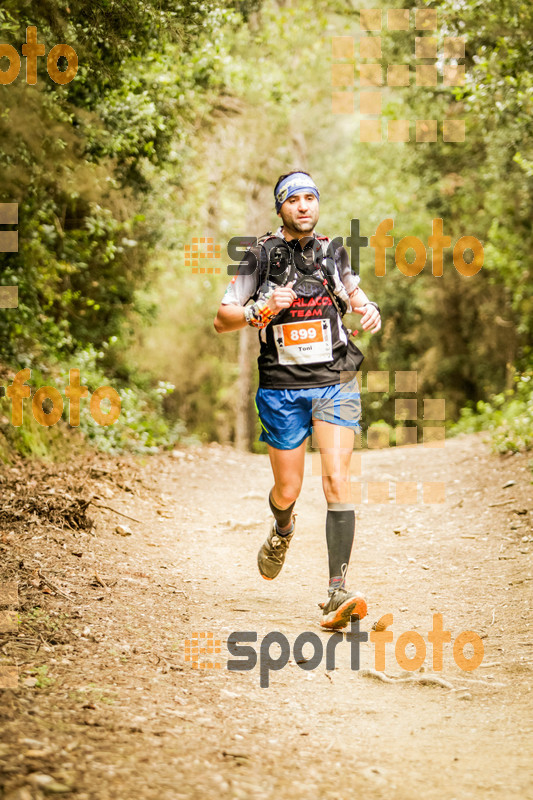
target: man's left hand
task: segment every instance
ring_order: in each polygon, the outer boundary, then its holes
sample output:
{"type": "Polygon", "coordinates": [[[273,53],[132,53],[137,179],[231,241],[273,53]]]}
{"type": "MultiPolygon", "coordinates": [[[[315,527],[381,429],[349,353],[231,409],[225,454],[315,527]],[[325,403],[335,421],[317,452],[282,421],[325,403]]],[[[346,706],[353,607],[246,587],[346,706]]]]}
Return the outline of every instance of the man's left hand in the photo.
{"type": "Polygon", "coordinates": [[[367,304],[360,307],[356,307],[352,309],[354,313],[358,313],[362,315],[361,322],[361,326],[365,332],[369,330],[372,333],[378,332],[381,328],[381,318],[378,310],[373,304],[367,304]]]}

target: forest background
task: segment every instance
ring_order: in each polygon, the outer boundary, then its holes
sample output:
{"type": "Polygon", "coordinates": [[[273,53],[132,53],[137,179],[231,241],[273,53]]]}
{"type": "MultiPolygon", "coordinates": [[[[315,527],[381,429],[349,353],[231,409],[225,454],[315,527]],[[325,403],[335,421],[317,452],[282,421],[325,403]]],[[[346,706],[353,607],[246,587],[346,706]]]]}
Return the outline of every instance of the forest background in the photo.
{"type": "MultiPolygon", "coordinates": [[[[212,322],[228,279],[226,245],[233,235],[258,236],[277,225],[271,189],[280,173],[299,167],[311,172],[321,192],[320,233],[348,238],[351,219],[359,219],[363,235],[371,236],[382,219],[393,217],[395,241],[410,234],[427,243],[433,218],[441,218],[453,244],[461,236],[475,236],[484,243],[485,259],[481,272],[466,278],[453,267],[450,247],[445,253],[443,278],[433,277],[429,263],[417,277],[406,277],[395,266],[391,249],[385,277],[375,276],[372,248],[361,249],[360,274],[365,292],[382,306],[383,330],[374,337],[360,333],[356,341],[365,354],[364,370],[418,372],[418,396],[446,399],[446,424],[450,431],[491,429],[495,448],[514,451],[533,448],[532,256],[533,114],[533,6],[519,0],[447,0],[416,5],[437,10],[439,54],[444,37],[465,37],[465,86],[405,87],[383,89],[385,119],[439,119],[437,142],[360,143],[357,78],[353,114],[332,113],[332,37],[353,36],[357,61],[361,3],[319,2],[129,0],[3,2],[0,11],[0,40],[21,50],[27,26],[34,25],[46,49],[63,42],[76,49],[80,65],[74,81],[62,86],[48,78],[44,59],[39,59],[38,85],[26,85],[24,60],[18,80],[0,87],[0,202],[19,204],[19,252],[0,254],[0,285],[18,285],[19,307],[0,310],[0,384],[6,386],[18,369],[31,368],[31,389],[52,384],[63,394],[70,369],[77,368],[90,391],[111,384],[122,396],[121,416],[112,427],[97,426],[84,405],[79,432],[68,426],[66,416],[52,428],[37,424],[26,401],[23,426],[11,425],[11,401],[0,397],[0,457],[6,462],[15,454],[60,458],[74,440],[111,452],[149,453],[181,443],[217,441],[259,450],[253,402],[257,337],[253,330],[217,336],[212,322]],[[198,236],[221,245],[222,259],[200,262],[221,272],[193,272],[184,250],[198,236]],[[442,142],[441,120],[465,119],[465,142],[442,142]]],[[[408,31],[381,31],[382,64],[415,64],[413,23],[408,31]]],[[[394,393],[382,392],[364,397],[365,424],[378,423],[395,432],[394,393]]],[[[371,8],[416,8],[411,2],[381,4],[373,0],[371,8]]]]}

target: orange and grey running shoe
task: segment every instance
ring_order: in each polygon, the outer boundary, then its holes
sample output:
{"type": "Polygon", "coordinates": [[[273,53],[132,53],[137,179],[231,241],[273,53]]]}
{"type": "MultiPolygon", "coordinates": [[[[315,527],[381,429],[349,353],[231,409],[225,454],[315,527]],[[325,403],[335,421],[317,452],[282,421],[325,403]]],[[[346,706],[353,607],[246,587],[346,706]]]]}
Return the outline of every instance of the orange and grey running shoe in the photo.
{"type": "Polygon", "coordinates": [[[338,588],[331,594],[326,603],[319,603],[319,607],[323,609],[323,616],[320,622],[321,627],[328,629],[338,629],[347,626],[350,621],[350,616],[356,616],[360,619],[364,618],[367,613],[367,606],[366,601],[362,595],[343,588],[338,588]]]}
{"type": "Polygon", "coordinates": [[[295,524],[293,515],[292,523],[293,525],[292,531],[286,535],[280,535],[277,530],[275,521],[267,538],[261,547],[258,553],[258,565],[260,574],[267,580],[272,580],[277,577],[283,566],[289,544],[294,534],[294,530],[295,524]]]}

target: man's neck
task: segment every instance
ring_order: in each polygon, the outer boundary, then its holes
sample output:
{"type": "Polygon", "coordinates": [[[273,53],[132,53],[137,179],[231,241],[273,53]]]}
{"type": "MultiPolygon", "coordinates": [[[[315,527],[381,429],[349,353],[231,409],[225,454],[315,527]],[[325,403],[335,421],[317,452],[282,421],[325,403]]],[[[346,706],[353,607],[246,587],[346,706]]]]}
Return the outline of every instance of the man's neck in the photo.
{"type": "Polygon", "coordinates": [[[286,241],[290,241],[294,239],[311,238],[315,236],[314,228],[312,232],[299,232],[288,229],[283,225],[278,228],[278,230],[286,241]]]}

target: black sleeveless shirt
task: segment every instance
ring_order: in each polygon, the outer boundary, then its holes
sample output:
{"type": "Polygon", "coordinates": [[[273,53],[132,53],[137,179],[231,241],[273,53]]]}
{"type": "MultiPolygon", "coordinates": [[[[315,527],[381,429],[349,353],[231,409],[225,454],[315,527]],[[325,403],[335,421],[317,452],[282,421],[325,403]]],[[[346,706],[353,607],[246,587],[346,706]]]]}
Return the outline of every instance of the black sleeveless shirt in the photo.
{"type": "MultiPolygon", "coordinates": [[[[359,369],[363,356],[351,339],[324,281],[313,269],[311,275],[297,271],[293,289],[298,297],[290,307],[279,312],[264,329],[259,330],[260,352],[258,359],[260,388],[292,389],[320,387],[338,384],[347,380],[347,376],[341,376],[341,372],[354,372],[359,369]]],[[[291,247],[300,247],[296,239],[289,243],[291,247]]]]}

